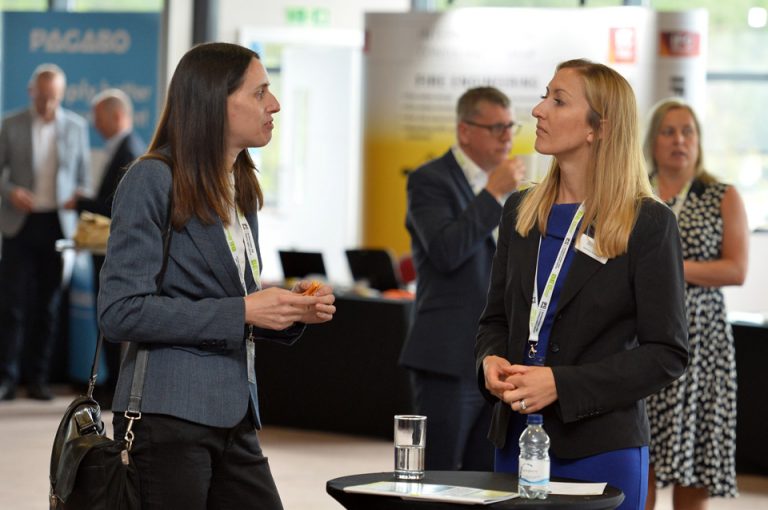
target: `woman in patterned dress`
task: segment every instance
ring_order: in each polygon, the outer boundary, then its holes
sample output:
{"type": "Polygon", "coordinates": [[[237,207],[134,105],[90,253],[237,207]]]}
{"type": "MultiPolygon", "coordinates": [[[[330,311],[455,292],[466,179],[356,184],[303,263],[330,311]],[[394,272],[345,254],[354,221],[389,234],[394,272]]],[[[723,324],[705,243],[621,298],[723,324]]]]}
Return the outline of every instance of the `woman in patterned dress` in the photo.
{"type": "Polygon", "coordinates": [[[748,231],[745,209],[736,189],[718,181],[704,169],[700,135],[700,123],[691,107],[678,99],[667,99],[654,108],[644,147],[655,193],[671,207],[677,217],[682,239],[689,329],[690,363],[685,375],[647,400],[651,432],[649,488],[646,510],[654,508],[656,486],[673,485],[673,505],[676,510],[706,508],[708,497],[735,497],[736,371],[732,332],[727,320],[721,286],[742,284],[746,276],[748,231]]]}

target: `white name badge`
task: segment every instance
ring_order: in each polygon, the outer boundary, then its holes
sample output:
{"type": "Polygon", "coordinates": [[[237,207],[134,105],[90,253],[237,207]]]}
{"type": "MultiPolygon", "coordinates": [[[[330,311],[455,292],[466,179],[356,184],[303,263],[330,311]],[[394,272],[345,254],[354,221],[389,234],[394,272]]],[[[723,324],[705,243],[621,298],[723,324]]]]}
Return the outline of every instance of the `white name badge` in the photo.
{"type": "Polygon", "coordinates": [[[604,264],[609,260],[605,257],[598,256],[595,252],[594,243],[594,239],[585,234],[578,237],[576,244],[576,249],[580,251],[599,262],[604,264]]]}

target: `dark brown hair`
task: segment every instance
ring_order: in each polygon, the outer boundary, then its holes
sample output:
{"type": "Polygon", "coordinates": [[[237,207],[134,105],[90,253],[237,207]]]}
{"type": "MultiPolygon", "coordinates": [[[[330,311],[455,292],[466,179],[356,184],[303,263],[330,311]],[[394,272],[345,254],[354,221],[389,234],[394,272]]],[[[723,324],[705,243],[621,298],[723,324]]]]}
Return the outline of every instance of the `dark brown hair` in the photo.
{"type": "MultiPolygon", "coordinates": [[[[171,79],[163,111],[147,153],[141,159],[160,159],[170,166],[173,176],[172,195],[174,204],[171,219],[173,229],[180,229],[194,216],[207,225],[214,223],[217,216],[228,223],[229,211],[233,205],[230,197],[228,176],[229,166],[226,153],[227,99],[243,82],[246,71],[254,58],[259,59],[258,53],[238,45],[226,43],[206,43],[194,47],[182,57],[171,79]]],[[[255,173],[255,166],[246,149],[238,154],[233,166],[237,192],[234,201],[244,214],[252,213],[263,205],[263,195],[255,173]]]]}

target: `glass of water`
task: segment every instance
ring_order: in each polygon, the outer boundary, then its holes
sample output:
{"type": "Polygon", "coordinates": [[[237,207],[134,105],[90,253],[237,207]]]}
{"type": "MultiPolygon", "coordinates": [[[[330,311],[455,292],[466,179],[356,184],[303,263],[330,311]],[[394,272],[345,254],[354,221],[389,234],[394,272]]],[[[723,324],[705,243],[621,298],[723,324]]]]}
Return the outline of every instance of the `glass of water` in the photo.
{"type": "Polygon", "coordinates": [[[395,415],[394,419],[395,473],[395,478],[406,480],[419,480],[424,478],[425,468],[426,424],[427,417],[419,415],[395,415]]]}

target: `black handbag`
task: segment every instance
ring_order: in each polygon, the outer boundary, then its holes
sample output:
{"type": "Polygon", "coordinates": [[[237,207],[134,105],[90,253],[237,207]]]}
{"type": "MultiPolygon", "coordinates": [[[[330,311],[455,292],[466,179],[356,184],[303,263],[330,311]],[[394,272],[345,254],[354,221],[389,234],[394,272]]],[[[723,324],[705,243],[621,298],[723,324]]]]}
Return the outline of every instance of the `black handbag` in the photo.
{"type": "MultiPolygon", "coordinates": [[[[124,414],[128,421],[125,436],[120,439],[107,438],[99,404],[92,397],[98,373],[98,363],[104,336],[100,335],[96,347],[86,394],[79,396],[69,405],[57,429],[52,449],[50,468],[50,510],[139,510],[141,506],[139,475],[130,453],[135,436],[132,429],[134,422],[141,419],[140,408],[149,350],[145,348],[131,342],[126,355],[135,358],[128,408],[124,414]]],[[[167,264],[171,236],[170,227],[171,204],[169,200],[168,218],[163,241],[163,265],[156,279],[158,294],[161,287],[167,264]]]]}
{"type": "MultiPolygon", "coordinates": [[[[130,420],[125,437],[121,439],[111,439],[107,437],[99,405],[92,397],[96,377],[92,374],[86,395],[77,397],[68,407],[58,427],[52,450],[50,470],[50,510],[77,510],[140,510],[140,503],[138,473],[129,455],[133,439],[131,428],[135,420],[141,417],[140,412],[133,414],[126,410],[126,415],[130,420]]],[[[100,338],[96,348],[97,357],[104,338],[100,338]]]]}

